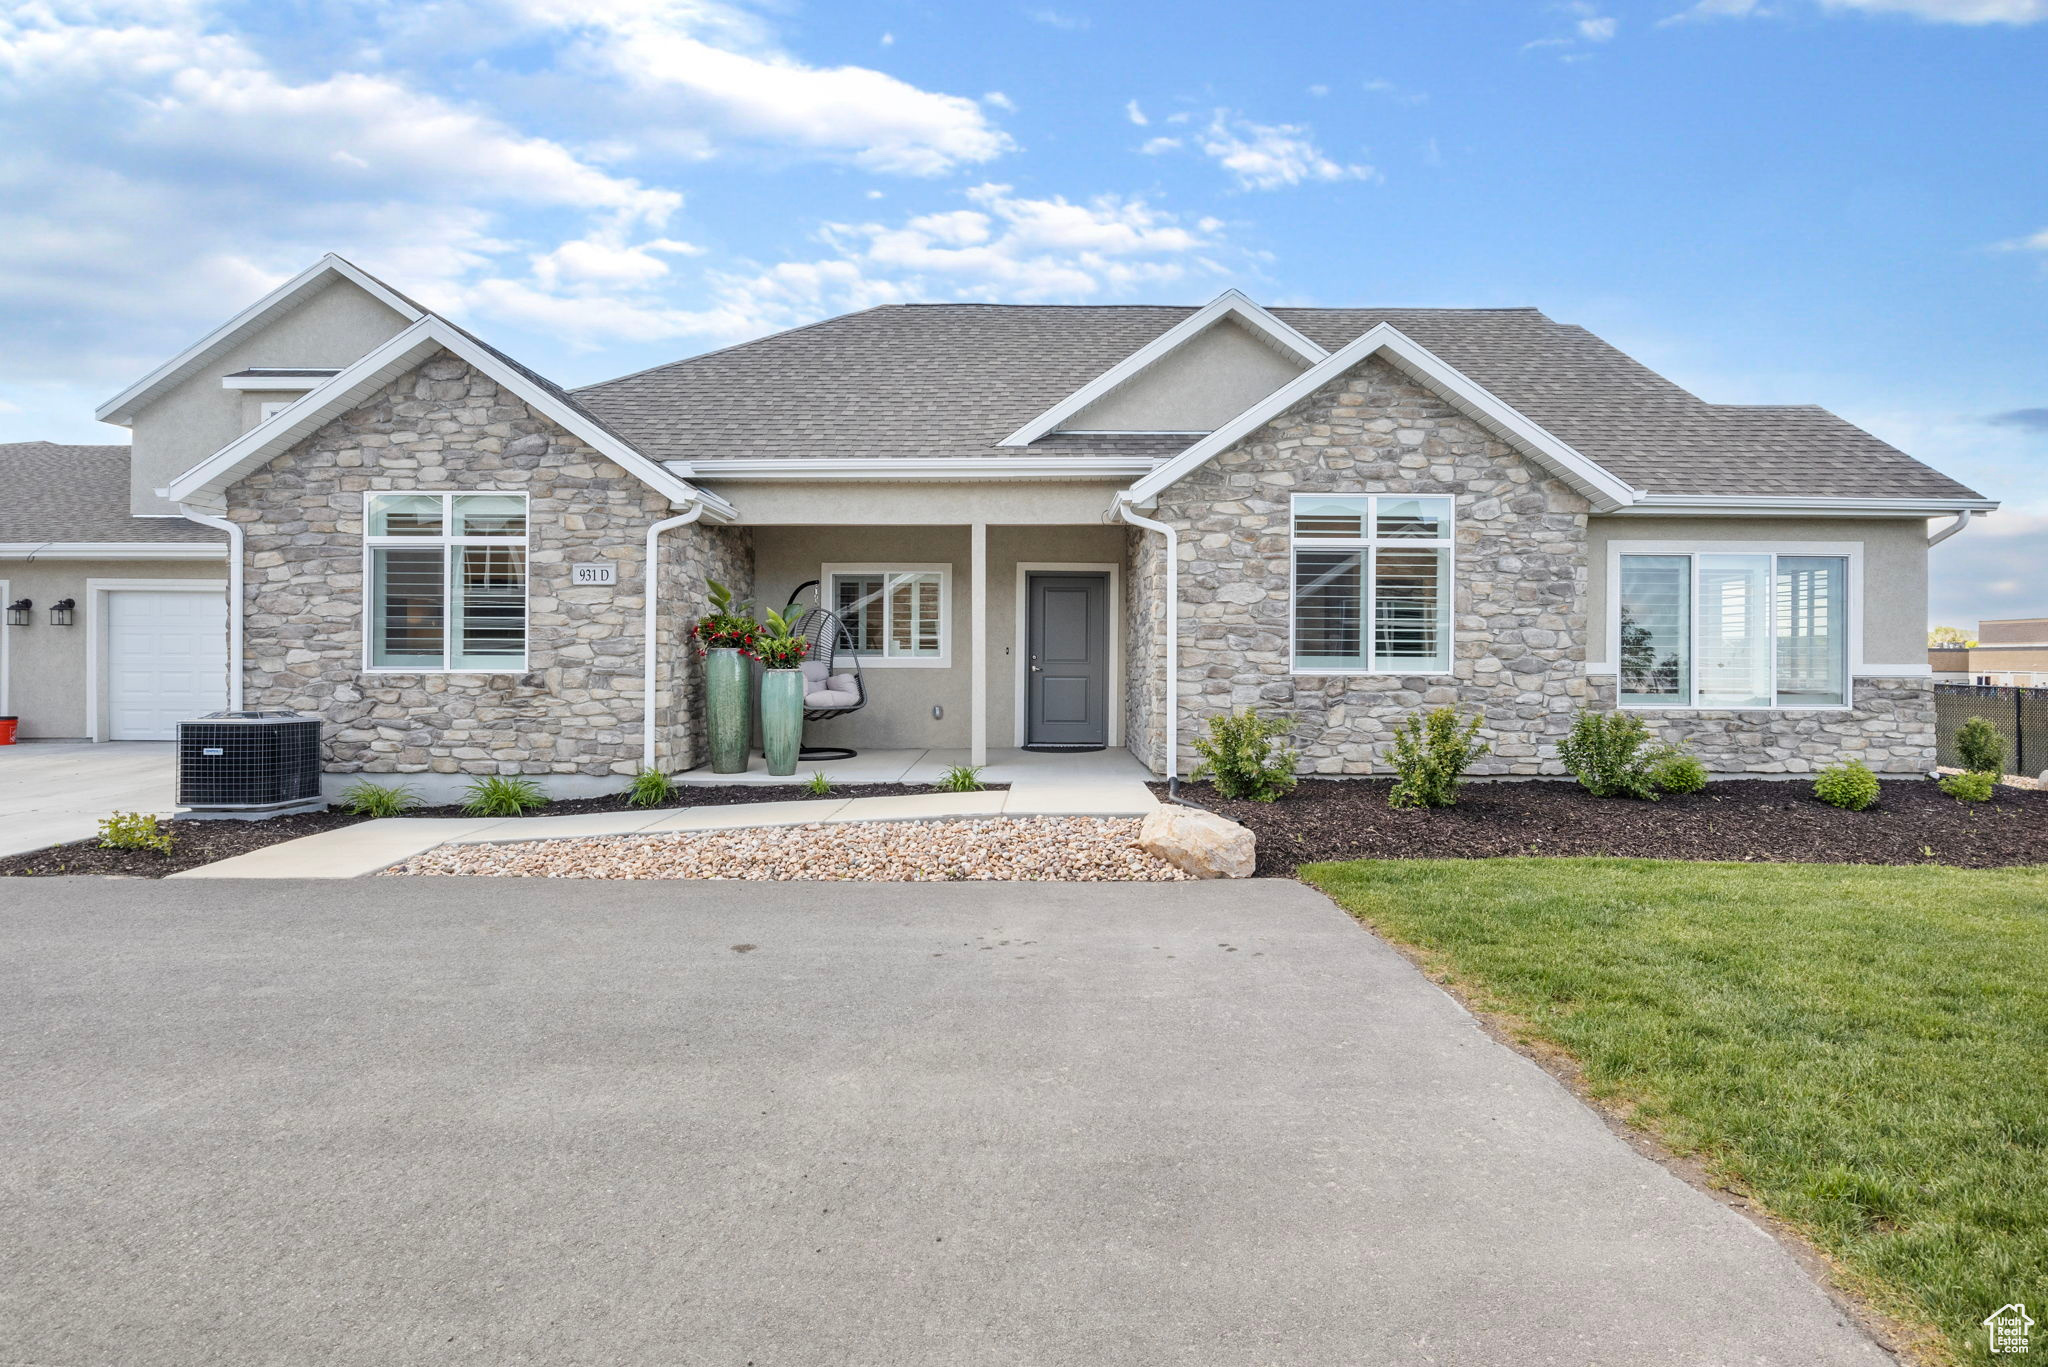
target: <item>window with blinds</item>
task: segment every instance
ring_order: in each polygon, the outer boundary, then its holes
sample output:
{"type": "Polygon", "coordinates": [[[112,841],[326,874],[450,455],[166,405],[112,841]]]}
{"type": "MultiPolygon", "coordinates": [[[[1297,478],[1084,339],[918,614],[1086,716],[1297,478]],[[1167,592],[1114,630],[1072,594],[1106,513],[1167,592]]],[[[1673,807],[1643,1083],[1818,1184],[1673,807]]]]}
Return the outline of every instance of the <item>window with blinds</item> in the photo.
{"type": "Polygon", "coordinates": [[[869,567],[825,567],[824,571],[828,600],[845,624],[857,650],[870,658],[863,663],[943,666],[949,662],[949,633],[947,624],[949,568],[938,566],[869,567]]]}
{"type": "Polygon", "coordinates": [[[1695,706],[1714,708],[1755,708],[1844,705],[1848,698],[1846,557],[1790,555],[1762,552],[1621,555],[1617,589],[1620,701],[1624,707],[1695,706]]]}
{"type": "Polygon", "coordinates": [[[525,669],[527,637],[527,504],[523,494],[371,494],[366,505],[367,581],[370,587],[367,661],[370,668],[412,671],[512,671],[525,669]]]}
{"type": "Polygon", "coordinates": [[[1447,497],[1374,495],[1301,495],[1294,498],[1292,526],[1293,606],[1293,668],[1298,672],[1365,672],[1420,673],[1448,672],[1451,667],[1450,588],[1452,545],[1452,500],[1447,497]]]}

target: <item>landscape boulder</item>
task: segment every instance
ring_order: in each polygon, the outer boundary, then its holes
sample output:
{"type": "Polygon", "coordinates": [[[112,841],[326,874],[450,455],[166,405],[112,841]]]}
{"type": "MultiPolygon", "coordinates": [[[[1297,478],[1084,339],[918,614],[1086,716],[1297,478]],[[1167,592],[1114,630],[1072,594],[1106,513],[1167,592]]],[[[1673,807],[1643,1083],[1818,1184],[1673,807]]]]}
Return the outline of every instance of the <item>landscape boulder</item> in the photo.
{"type": "Polygon", "coordinates": [[[1144,819],[1138,842],[1142,849],[1201,879],[1251,877],[1255,864],[1255,837],[1249,829],[1223,817],[1204,810],[1164,803],[1144,819]]]}

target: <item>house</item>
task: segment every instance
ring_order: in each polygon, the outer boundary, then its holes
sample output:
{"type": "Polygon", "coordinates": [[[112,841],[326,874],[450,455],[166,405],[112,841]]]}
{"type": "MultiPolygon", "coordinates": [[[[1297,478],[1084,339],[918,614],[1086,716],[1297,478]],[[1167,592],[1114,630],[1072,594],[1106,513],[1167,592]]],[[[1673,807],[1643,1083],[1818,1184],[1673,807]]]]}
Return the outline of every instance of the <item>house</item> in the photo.
{"type": "MultiPolygon", "coordinates": [[[[134,431],[130,512],[225,538],[227,702],[325,717],[331,775],[402,774],[427,793],[494,772],[526,772],[561,794],[611,787],[644,764],[677,771],[703,761],[699,663],[686,638],[709,576],[773,605],[808,583],[845,617],[863,658],[868,704],[811,727],[811,743],[857,747],[1124,748],[1155,771],[1191,766],[1190,740],[1210,717],[1250,703],[1293,717],[1305,772],[1368,774],[1399,718],[1444,702],[1486,715],[1487,773],[1559,773],[1555,747],[1579,707],[1630,708],[1723,774],[1799,774],[1846,756],[1899,776],[1932,769],[1935,725],[1923,641],[1930,518],[1952,531],[1996,504],[1820,408],[1707,404],[1589,334],[1530,309],[1266,308],[1233,290],[1202,307],[933,304],[878,307],[568,392],[337,257],[327,258],[101,408],[134,431]]],[[[23,709],[29,735],[106,725],[23,709]]],[[[120,631],[110,605],[81,596],[87,635],[120,631]]],[[[15,635],[23,662],[46,636],[40,625],[15,635]]]]}
{"type": "Polygon", "coordinates": [[[1999,686],[2048,687],[2048,616],[2016,619],[1988,619],[1980,621],[1976,642],[1968,645],[1929,646],[1928,664],[1937,682],[1999,686]]]}

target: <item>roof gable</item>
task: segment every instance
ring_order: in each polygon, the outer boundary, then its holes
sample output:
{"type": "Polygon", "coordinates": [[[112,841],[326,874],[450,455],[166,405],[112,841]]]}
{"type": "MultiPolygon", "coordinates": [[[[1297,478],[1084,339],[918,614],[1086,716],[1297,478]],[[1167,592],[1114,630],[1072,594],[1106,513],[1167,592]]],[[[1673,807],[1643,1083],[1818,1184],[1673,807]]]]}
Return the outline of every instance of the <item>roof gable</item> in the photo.
{"type": "Polygon", "coordinates": [[[421,306],[339,256],[328,253],[314,265],[259,300],[95,410],[99,420],[126,425],[134,413],[212,359],[224,354],[279,316],[300,306],[331,283],[345,280],[409,320],[416,321],[426,315],[421,306]]]}
{"type": "Polygon", "coordinates": [[[1164,363],[1197,338],[1224,322],[1235,322],[1276,349],[1310,366],[1327,356],[1324,349],[1237,290],[1231,288],[1010,434],[998,444],[1005,447],[1022,447],[1066,426],[1071,420],[1164,363]]]}

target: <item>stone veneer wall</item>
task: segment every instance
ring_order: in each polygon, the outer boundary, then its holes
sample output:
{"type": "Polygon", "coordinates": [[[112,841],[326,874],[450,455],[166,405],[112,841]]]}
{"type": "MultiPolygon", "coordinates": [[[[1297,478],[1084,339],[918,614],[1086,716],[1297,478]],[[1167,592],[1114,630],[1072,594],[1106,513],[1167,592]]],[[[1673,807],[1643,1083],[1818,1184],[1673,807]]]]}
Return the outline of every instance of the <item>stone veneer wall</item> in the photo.
{"type": "Polygon", "coordinates": [[[1164,749],[1164,712],[1161,706],[1164,681],[1163,640],[1166,560],[1163,537],[1140,528],[1128,526],[1124,561],[1125,635],[1123,654],[1126,750],[1147,767],[1159,772],[1164,749]]]}
{"type": "MultiPolygon", "coordinates": [[[[1935,712],[1931,678],[1871,678],[1854,680],[1851,708],[1805,710],[1637,709],[1661,740],[1686,746],[1714,773],[1762,775],[1805,775],[1837,761],[1860,760],[1882,776],[1924,776],[1935,768],[1935,712]]],[[[1615,707],[1617,679],[1610,675],[1592,679],[1592,701],[1601,708],[1615,707]]]]}
{"type": "Polygon", "coordinates": [[[1588,695],[1584,669],[1587,502],[1430,392],[1376,357],[1368,359],[1163,493],[1156,516],[1181,530],[1181,772],[1194,760],[1189,743],[1211,717],[1249,703],[1294,717],[1302,771],[1320,774],[1371,774],[1395,724],[1419,708],[1447,703],[1485,714],[1484,736],[1494,747],[1473,772],[1528,775],[1559,771],[1553,748],[1588,695]],[[1290,494],[1363,492],[1453,495],[1456,521],[1452,675],[1295,675],[1290,672],[1290,494]]]}
{"type": "MultiPolygon", "coordinates": [[[[641,764],[644,557],[647,526],[675,512],[663,497],[453,356],[443,352],[231,487],[227,503],[246,536],[245,699],[250,708],[293,708],[325,717],[329,772],[407,775],[526,774],[561,792],[610,789],[641,764]],[[366,673],[363,496],[372,491],[525,492],[529,497],[528,669],[514,673],[366,673]],[[576,587],[567,582],[571,563],[609,560],[618,566],[616,587],[576,587]]],[[[685,633],[701,607],[706,573],[750,590],[750,547],[745,530],[691,525],[664,534],[663,718],[657,745],[673,768],[698,759],[701,669],[685,633]]]]}

